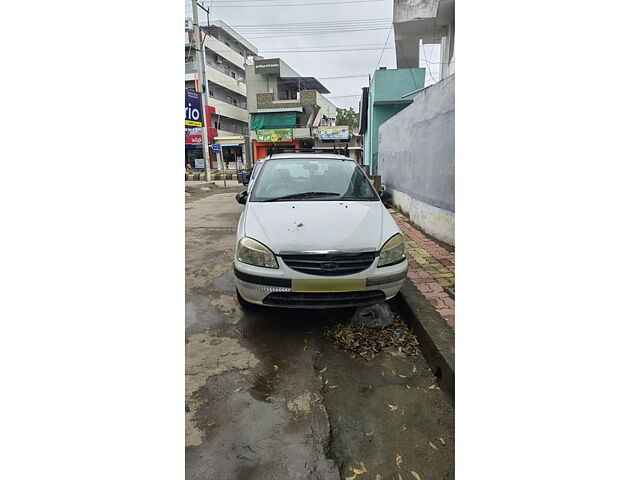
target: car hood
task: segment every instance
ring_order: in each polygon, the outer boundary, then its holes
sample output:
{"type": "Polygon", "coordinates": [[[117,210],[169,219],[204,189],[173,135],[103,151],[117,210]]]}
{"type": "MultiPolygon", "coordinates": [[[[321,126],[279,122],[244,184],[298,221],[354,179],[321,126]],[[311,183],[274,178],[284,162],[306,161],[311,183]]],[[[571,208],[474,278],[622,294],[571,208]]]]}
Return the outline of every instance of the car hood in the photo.
{"type": "Polygon", "coordinates": [[[244,234],[263,243],[275,253],[320,250],[365,251],[378,250],[386,239],[385,234],[390,236],[397,232],[397,227],[380,201],[346,201],[342,202],[332,201],[300,201],[298,202],[248,202],[246,211],[244,229],[244,234]]]}

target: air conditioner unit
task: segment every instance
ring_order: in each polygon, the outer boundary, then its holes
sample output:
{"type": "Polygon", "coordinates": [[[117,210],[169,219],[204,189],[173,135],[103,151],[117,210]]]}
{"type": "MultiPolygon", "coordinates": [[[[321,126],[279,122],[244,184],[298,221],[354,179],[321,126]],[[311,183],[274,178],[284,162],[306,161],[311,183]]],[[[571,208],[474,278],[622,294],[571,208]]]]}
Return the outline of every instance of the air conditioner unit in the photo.
{"type": "Polygon", "coordinates": [[[217,64],[221,64],[223,63],[221,58],[217,57],[216,57],[215,61],[217,64]]]}

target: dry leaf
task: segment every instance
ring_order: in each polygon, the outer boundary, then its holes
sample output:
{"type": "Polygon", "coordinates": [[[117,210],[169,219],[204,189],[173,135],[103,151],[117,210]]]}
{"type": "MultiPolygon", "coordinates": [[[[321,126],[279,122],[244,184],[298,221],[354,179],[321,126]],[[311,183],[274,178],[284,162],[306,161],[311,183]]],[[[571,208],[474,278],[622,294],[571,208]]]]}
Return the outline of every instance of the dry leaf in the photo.
{"type": "Polygon", "coordinates": [[[392,410],[390,411],[394,411],[399,407],[390,404],[387,406],[392,410]]]}
{"type": "Polygon", "coordinates": [[[383,376],[386,374],[382,371],[381,370],[381,375],[383,376]]]}
{"type": "Polygon", "coordinates": [[[230,353],[228,352],[223,352],[225,353],[220,353],[219,356],[223,357],[228,355],[230,353]]]}
{"type": "Polygon", "coordinates": [[[362,469],[366,474],[367,470],[363,462],[361,461],[359,462],[358,462],[362,468],[362,469]]]}
{"type": "Polygon", "coordinates": [[[412,372],[415,373],[417,372],[416,366],[414,364],[413,367],[412,372]]]}
{"type": "Polygon", "coordinates": [[[427,388],[431,390],[438,389],[440,388],[436,385],[436,384],[434,384],[429,387],[427,388]]]}
{"type": "Polygon", "coordinates": [[[304,346],[303,350],[306,351],[308,347],[309,346],[304,346]]]}
{"type": "Polygon", "coordinates": [[[319,373],[322,373],[327,370],[327,366],[325,366],[321,371],[320,369],[319,373]]]}
{"type": "Polygon", "coordinates": [[[329,386],[328,388],[333,389],[333,388],[337,388],[337,386],[335,385],[331,385],[333,386],[329,386]]]}
{"type": "Polygon", "coordinates": [[[277,366],[279,365],[273,365],[273,369],[277,371],[279,367],[277,366]]]}
{"type": "Polygon", "coordinates": [[[418,480],[421,480],[420,476],[414,471],[409,472],[418,480]]]}
{"type": "Polygon", "coordinates": [[[374,433],[374,431],[370,431],[372,432],[365,432],[365,435],[370,436],[372,436],[374,433]]]}
{"type": "Polygon", "coordinates": [[[357,475],[359,475],[365,473],[365,471],[364,470],[355,468],[354,470],[353,468],[353,472],[357,475]]]}
{"type": "Polygon", "coordinates": [[[408,389],[412,388],[408,385],[406,385],[407,389],[408,389]]]}
{"type": "Polygon", "coordinates": [[[439,438],[439,441],[443,444],[441,445],[446,445],[446,444],[443,438],[439,438]]]}
{"type": "Polygon", "coordinates": [[[376,476],[374,480],[381,480],[382,478],[380,474],[376,474],[376,476]]]}
{"type": "Polygon", "coordinates": [[[402,431],[406,431],[407,429],[408,428],[404,425],[402,425],[402,431]]]}
{"type": "Polygon", "coordinates": [[[402,462],[402,457],[398,454],[396,452],[396,463],[398,467],[402,462]]]}
{"type": "Polygon", "coordinates": [[[403,480],[401,475],[399,473],[398,476],[398,480],[403,480]]]}
{"type": "Polygon", "coordinates": [[[428,442],[431,447],[436,450],[438,450],[438,448],[430,441],[428,442]]]}
{"type": "Polygon", "coordinates": [[[396,374],[395,370],[391,370],[392,375],[396,375],[396,374]]]}
{"type": "Polygon", "coordinates": [[[403,378],[407,378],[407,376],[406,375],[398,374],[399,377],[403,378]]]}
{"type": "Polygon", "coordinates": [[[345,477],[345,480],[352,480],[356,479],[356,476],[358,475],[354,475],[350,477],[345,477]]]}
{"type": "Polygon", "coordinates": [[[328,384],[328,380],[327,378],[324,382],[324,384],[328,384]]]}
{"type": "Polygon", "coordinates": [[[204,356],[200,359],[204,359],[202,360],[207,359],[210,357],[206,356],[204,356]]]}
{"type": "Polygon", "coordinates": [[[232,392],[239,392],[241,389],[241,387],[239,387],[232,392]]]}

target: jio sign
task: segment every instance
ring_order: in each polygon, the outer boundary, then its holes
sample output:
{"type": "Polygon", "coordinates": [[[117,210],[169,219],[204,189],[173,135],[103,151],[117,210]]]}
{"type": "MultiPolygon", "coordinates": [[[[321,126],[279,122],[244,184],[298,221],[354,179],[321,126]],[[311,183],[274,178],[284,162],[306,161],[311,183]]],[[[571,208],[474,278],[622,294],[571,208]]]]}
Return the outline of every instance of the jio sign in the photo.
{"type": "Polygon", "coordinates": [[[200,98],[200,94],[196,91],[185,89],[185,126],[202,127],[202,114],[200,98]]]}

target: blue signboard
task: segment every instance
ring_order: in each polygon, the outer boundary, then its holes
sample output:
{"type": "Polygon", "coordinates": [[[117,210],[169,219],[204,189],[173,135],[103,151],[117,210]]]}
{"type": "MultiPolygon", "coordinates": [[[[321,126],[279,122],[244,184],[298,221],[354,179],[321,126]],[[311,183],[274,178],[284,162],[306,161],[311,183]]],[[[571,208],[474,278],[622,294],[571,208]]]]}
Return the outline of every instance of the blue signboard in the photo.
{"type": "Polygon", "coordinates": [[[201,127],[203,126],[202,119],[203,116],[201,106],[200,96],[199,92],[187,89],[185,89],[185,126],[201,127]]]}
{"type": "Polygon", "coordinates": [[[217,154],[222,153],[222,148],[220,144],[212,144],[212,150],[214,154],[217,154]]]}

